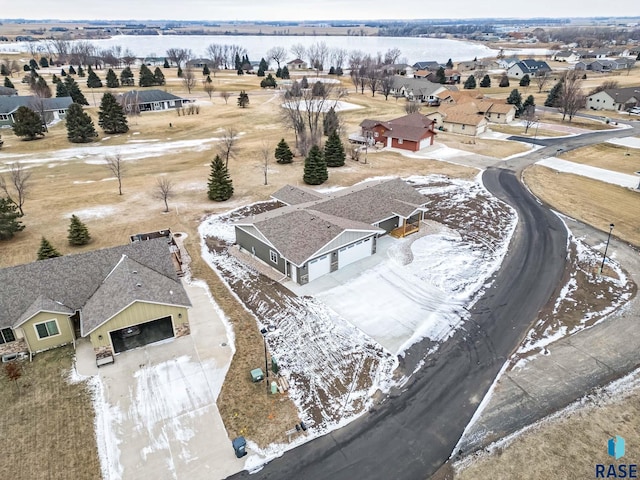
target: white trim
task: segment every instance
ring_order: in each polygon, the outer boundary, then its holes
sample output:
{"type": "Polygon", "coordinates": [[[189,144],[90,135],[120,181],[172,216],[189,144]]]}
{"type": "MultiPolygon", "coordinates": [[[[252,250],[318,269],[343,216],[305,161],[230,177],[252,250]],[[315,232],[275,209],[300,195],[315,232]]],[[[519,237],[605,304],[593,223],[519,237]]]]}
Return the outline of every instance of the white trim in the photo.
{"type": "MultiPolygon", "coordinates": [[[[40,341],[59,336],[63,335],[62,334],[60,327],[58,323],[57,318],[54,317],[53,319],[46,320],[38,323],[34,323],[33,325],[34,331],[35,329],[37,339],[40,341]],[[44,337],[40,337],[39,333],[36,327],[39,325],[45,325],[48,323],[53,322],[51,321],[55,322],[56,327],[59,333],[55,334],[51,334],[44,337]]],[[[47,331],[48,333],[48,329],[47,327],[47,331]]]]}
{"type": "MultiPolygon", "coordinates": [[[[307,263],[322,252],[323,249],[341,235],[346,232],[369,232],[372,236],[379,233],[384,233],[380,232],[381,228],[378,228],[370,230],[350,229],[346,229],[344,230],[334,237],[302,262],[301,265],[303,265],[307,263]]],[[[340,248],[344,245],[348,245],[355,242],[350,242],[342,245],[338,245],[338,246],[330,251],[335,251],[340,248]]],[[[325,255],[326,253],[321,254],[325,255]]]]}
{"type": "Polygon", "coordinates": [[[270,248],[269,253],[269,258],[271,262],[277,265],[278,265],[279,261],[278,254],[275,250],[271,250],[270,248]]]}
{"type": "Polygon", "coordinates": [[[31,315],[27,318],[14,326],[12,327],[15,328],[22,326],[22,325],[30,320],[37,315],[41,313],[48,313],[65,315],[70,316],[74,314],[72,313],[67,312],[63,311],[45,310],[38,310],[38,311],[31,315]]]}

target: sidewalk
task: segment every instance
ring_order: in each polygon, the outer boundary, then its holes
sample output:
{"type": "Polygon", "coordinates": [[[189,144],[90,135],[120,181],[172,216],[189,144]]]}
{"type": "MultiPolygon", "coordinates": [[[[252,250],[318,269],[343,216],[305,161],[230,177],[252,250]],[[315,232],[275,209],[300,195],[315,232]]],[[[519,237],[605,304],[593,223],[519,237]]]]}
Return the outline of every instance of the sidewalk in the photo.
{"type": "MultiPolygon", "coordinates": [[[[484,408],[474,423],[469,425],[457,447],[465,456],[494,442],[561,409],[591,391],[631,372],[640,365],[640,338],[637,334],[640,305],[640,296],[636,295],[629,304],[598,325],[553,343],[548,348],[550,354],[536,356],[521,368],[508,371],[500,377],[489,397],[483,401],[484,408]]],[[[612,258],[619,262],[636,284],[640,283],[640,253],[622,242],[613,239],[609,247],[612,258]]],[[[580,223],[565,219],[572,233],[590,245],[603,247],[607,234],[580,223]]]]}

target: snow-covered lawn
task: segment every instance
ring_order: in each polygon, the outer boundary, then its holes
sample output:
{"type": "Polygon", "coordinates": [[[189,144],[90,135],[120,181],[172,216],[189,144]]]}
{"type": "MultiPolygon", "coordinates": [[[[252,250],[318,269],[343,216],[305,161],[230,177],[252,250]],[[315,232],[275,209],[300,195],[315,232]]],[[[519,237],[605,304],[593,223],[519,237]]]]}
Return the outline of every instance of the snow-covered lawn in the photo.
{"type": "MultiPolygon", "coordinates": [[[[310,103],[315,112],[320,107],[322,112],[327,112],[333,107],[336,112],[352,110],[364,108],[364,107],[354,104],[348,102],[340,101],[323,101],[322,105],[319,107],[319,100],[312,100],[310,103]]],[[[300,110],[305,112],[308,108],[308,104],[306,100],[302,100],[300,104],[300,110]]],[[[284,108],[290,108],[286,103],[281,106],[284,108]]]]}
{"type": "Polygon", "coordinates": [[[555,157],[549,157],[537,162],[537,165],[544,166],[559,171],[578,175],[590,178],[604,182],[629,188],[638,188],[640,184],[640,177],[612,171],[600,168],[559,159],[555,157]]]}

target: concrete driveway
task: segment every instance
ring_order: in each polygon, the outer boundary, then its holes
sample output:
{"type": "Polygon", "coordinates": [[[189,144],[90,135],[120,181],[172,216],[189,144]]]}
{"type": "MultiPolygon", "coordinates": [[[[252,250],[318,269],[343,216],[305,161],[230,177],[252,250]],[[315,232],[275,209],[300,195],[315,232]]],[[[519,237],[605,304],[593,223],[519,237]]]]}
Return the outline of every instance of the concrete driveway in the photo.
{"type": "Polygon", "coordinates": [[[77,371],[82,375],[97,375],[101,381],[95,397],[99,451],[105,480],[180,479],[211,479],[224,478],[243,469],[244,459],[236,459],[216,404],[217,398],[233,354],[225,325],[216,312],[205,288],[185,283],[185,288],[193,304],[190,313],[191,335],[146,346],[117,355],[115,363],[97,369],[91,346],[88,342],[79,342],[77,352],[77,371]]]}

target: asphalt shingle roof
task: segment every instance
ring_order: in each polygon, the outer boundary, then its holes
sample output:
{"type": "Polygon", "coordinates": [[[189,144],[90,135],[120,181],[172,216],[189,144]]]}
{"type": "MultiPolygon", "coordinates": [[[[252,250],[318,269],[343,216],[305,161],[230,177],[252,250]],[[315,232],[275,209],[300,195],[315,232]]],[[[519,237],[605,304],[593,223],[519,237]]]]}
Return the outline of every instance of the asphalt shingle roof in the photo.
{"type": "Polygon", "coordinates": [[[311,189],[289,185],[286,185],[271,195],[271,197],[288,205],[295,205],[324,198],[324,195],[311,189]]]}
{"type": "Polygon", "coordinates": [[[128,102],[137,95],[138,104],[158,102],[164,101],[179,100],[184,100],[184,99],[173,94],[162,90],[156,89],[144,89],[142,90],[135,90],[122,94],[126,100],[128,102]]]}
{"type": "MultiPolygon", "coordinates": [[[[34,102],[36,101],[36,96],[0,96],[0,114],[8,114],[12,113],[22,106],[25,106],[35,110],[34,102]]],[[[52,98],[46,98],[42,99],[45,111],[67,109],[73,102],[71,97],[54,97],[52,98]]]]}

